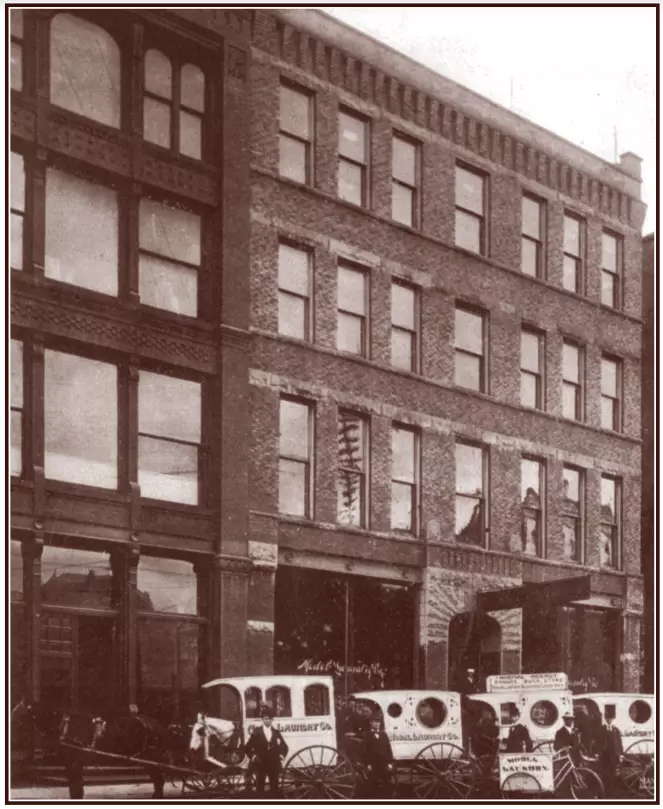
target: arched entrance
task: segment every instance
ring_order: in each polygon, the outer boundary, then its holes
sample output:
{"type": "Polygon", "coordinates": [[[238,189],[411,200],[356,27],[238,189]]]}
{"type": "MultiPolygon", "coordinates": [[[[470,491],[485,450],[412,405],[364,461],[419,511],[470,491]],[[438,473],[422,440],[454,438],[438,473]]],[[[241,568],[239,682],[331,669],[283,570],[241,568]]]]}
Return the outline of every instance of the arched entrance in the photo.
{"type": "Polygon", "coordinates": [[[487,615],[480,617],[473,612],[465,612],[453,617],[449,625],[449,662],[448,681],[453,689],[466,668],[475,668],[482,689],[487,676],[501,673],[501,627],[496,619],[487,615]]]}

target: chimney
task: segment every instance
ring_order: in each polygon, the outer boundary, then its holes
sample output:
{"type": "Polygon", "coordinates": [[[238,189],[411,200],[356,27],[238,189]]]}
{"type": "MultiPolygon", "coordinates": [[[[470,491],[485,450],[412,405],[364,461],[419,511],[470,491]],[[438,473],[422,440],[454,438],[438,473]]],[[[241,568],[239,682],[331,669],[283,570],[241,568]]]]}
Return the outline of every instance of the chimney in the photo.
{"type": "Polygon", "coordinates": [[[642,178],[641,168],[642,164],[642,158],[631,152],[628,152],[620,154],[618,166],[622,172],[635,179],[641,182],[642,178]]]}

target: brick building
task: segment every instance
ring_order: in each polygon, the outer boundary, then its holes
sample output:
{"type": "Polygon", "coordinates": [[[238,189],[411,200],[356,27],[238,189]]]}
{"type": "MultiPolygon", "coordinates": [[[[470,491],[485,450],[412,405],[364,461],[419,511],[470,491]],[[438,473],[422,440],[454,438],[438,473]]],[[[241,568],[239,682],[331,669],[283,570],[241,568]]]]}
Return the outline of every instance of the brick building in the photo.
{"type": "Polygon", "coordinates": [[[641,229],[640,160],[629,153],[611,165],[317,11],[196,10],[12,12],[12,684],[35,698],[79,707],[134,703],[163,719],[192,711],[199,683],[214,676],[325,670],[336,674],[339,688],[449,686],[465,665],[493,672],[565,670],[577,690],[638,690],[643,605],[640,560],[640,450],[641,229]],[[585,574],[593,576],[589,599],[545,610],[507,609],[479,616],[474,609],[477,592],[585,574]]]}

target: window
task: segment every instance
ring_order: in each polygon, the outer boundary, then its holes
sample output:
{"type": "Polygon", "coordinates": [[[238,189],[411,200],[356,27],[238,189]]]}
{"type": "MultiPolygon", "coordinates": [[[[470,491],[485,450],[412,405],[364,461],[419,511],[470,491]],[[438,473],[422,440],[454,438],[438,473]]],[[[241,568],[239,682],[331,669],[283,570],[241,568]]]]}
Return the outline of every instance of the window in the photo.
{"type": "Polygon", "coordinates": [[[341,199],[362,206],[367,204],[367,138],[368,123],[363,119],[347,112],[341,111],[339,117],[339,154],[338,177],[338,194],[341,199]]]}
{"type": "Polygon", "coordinates": [[[418,496],[418,435],[414,430],[401,426],[392,426],[392,480],[391,529],[417,535],[418,496]]]}
{"type": "Polygon", "coordinates": [[[601,475],[600,542],[599,556],[601,566],[618,569],[620,565],[621,541],[621,481],[614,477],[606,475],[601,475]]]}
{"type": "Polygon", "coordinates": [[[279,509],[280,513],[306,517],[310,517],[312,513],[310,492],[311,481],[312,414],[310,405],[297,401],[282,398],[280,405],[279,509]]]}
{"type": "Polygon", "coordinates": [[[259,718],[261,711],[261,705],[263,701],[261,688],[255,687],[250,687],[245,690],[244,695],[246,718],[259,718]]]}
{"type": "Polygon", "coordinates": [[[419,195],[418,189],[419,179],[419,146],[399,135],[394,134],[392,144],[392,218],[396,221],[411,227],[417,227],[418,223],[419,195]]]}
{"type": "Polygon", "coordinates": [[[117,488],[118,417],[117,368],[111,364],[46,349],[45,354],[44,430],[45,452],[45,476],[49,479],[113,489],[117,488]]]}
{"type": "Polygon", "coordinates": [[[368,276],[365,271],[352,268],[346,265],[340,264],[338,268],[338,288],[337,292],[338,310],[337,345],[338,350],[363,356],[368,356],[368,331],[367,327],[368,301],[368,276]]]}
{"type": "Polygon", "coordinates": [[[621,427],[621,401],[622,375],[621,360],[604,355],[601,360],[601,424],[602,428],[615,431],[619,431],[621,427]]]}
{"type": "Polygon", "coordinates": [[[416,289],[395,281],[391,284],[391,317],[392,321],[391,336],[391,362],[394,367],[413,372],[418,371],[417,332],[418,297],[416,289]]]}
{"type": "Polygon", "coordinates": [[[329,690],[325,685],[317,684],[312,684],[304,688],[304,702],[305,716],[328,716],[330,713],[330,701],[329,690]]]}
{"type": "Polygon", "coordinates": [[[602,237],[601,301],[604,305],[618,309],[621,305],[621,286],[623,255],[623,244],[622,239],[608,232],[603,232],[602,237]]]}
{"type": "Polygon", "coordinates": [[[368,450],[368,425],[366,419],[356,414],[341,410],[338,417],[338,467],[337,490],[337,521],[342,524],[366,527],[366,521],[368,450]]]}
{"type": "Polygon", "coordinates": [[[521,405],[536,409],[543,409],[544,405],[543,375],[544,359],[544,338],[542,334],[530,329],[522,328],[521,336],[521,405]]]}
{"type": "Polygon", "coordinates": [[[276,717],[288,717],[292,716],[290,692],[289,688],[277,685],[268,688],[265,694],[265,702],[271,709],[276,717]]]}
{"type": "Polygon", "coordinates": [[[313,107],[311,95],[304,91],[282,84],[280,90],[280,161],[279,170],[281,175],[297,182],[304,183],[312,183],[312,175],[313,107]]]}
{"type": "Polygon", "coordinates": [[[279,291],[279,333],[304,340],[310,340],[310,321],[311,255],[309,251],[284,243],[279,243],[279,252],[278,281],[279,291]]]}
{"type": "Polygon", "coordinates": [[[91,119],[116,128],[120,128],[120,98],[121,84],[120,51],[114,39],[100,27],[77,16],[61,13],[52,18],[50,33],[50,98],[52,103],[91,119]]]}
{"type": "Polygon", "coordinates": [[[482,313],[456,305],[455,316],[455,384],[467,388],[481,392],[486,392],[485,342],[485,317],[482,313]]]}
{"type": "Polygon", "coordinates": [[[455,449],[456,478],[455,515],[455,537],[458,541],[482,547],[485,545],[485,536],[487,529],[486,491],[487,487],[487,457],[485,448],[457,441],[455,449]]]}
{"type": "Polygon", "coordinates": [[[138,399],[138,482],[143,497],[194,505],[199,503],[199,471],[201,432],[201,385],[197,382],[141,370],[139,378],[138,399]]]}
{"type": "Polygon", "coordinates": [[[10,81],[11,89],[22,90],[23,86],[23,28],[24,18],[22,9],[12,9],[9,11],[10,17],[11,39],[11,54],[10,81]]]}
{"type": "Polygon", "coordinates": [[[465,249],[481,254],[486,254],[485,215],[485,176],[457,164],[456,169],[455,200],[456,208],[455,222],[456,245],[465,249]]]}
{"type": "Polygon", "coordinates": [[[202,159],[202,146],[203,116],[205,109],[205,76],[199,68],[191,64],[174,67],[169,58],[156,49],[148,49],[145,55],[144,71],[143,127],[144,138],[148,141],[195,159],[202,159]]]}
{"type": "Polygon", "coordinates": [[[174,613],[194,616],[198,614],[197,579],[192,563],[176,559],[170,559],[141,555],[137,570],[138,610],[149,612],[174,613]]]}
{"type": "Polygon", "coordinates": [[[533,197],[523,194],[522,201],[522,224],[521,247],[521,271],[526,275],[539,278],[543,277],[543,240],[542,236],[543,230],[543,202],[533,197]]]}
{"type": "Polygon", "coordinates": [[[201,263],[201,221],[199,215],[143,198],[140,202],[139,227],[139,286],[141,302],[147,305],[189,316],[196,317],[198,309],[198,273],[201,263]]]}
{"type": "Polygon", "coordinates": [[[563,539],[563,559],[583,562],[583,550],[584,528],[583,524],[584,506],[584,473],[577,468],[566,466],[563,469],[562,533],[563,539]]]}
{"type": "Polygon", "coordinates": [[[25,176],[24,159],[22,155],[12,152],[10,169],[11,175],[10,198],[11,233],[10,244],[10,265],[12,269],[22,270],[24,265],[24,233],[25,211],[25,176]]]}
{"type": "Polygon", "coordinates": [[[47,168],[46,177],[45,274],[49,278],[110,295],[116,296],[118,292],[118,233],[119,223],[117,194],[114,190],[52,168],[47,168]]]}
{"type": "Polygon", "coordinates": [[[540,700],[533,705],[530,711],[530,716],[533,723],[538,726],[545,728],[550,727],[558,721],[559,717],[559,712],[557,706],[552,702],[548,700],[540,700]]]}
{"type": "Polygon", "coordinates": [[[584,372],[583,351],[579,345],[565,340],[563,344],[562,366],[563,388],[562,414],[564,418],[580,421],[583,419],[584,401],[584,372]]]}
{"type": "Polygon", "coordinates": [[[544,540],[544,527],[543,512],[545,493],[545,466],[543,461],[535,458],[523,457],[521,461],[521,498],[522,520],[521,538],[522,542],[522,552],[526,554],[539,557],[543,556],[544,540]]]}
{"type": "MultiPolygon", "coordinates": [[[[62,606],[107,609],[112,608],[112,572],[109,554],[105,553],[44,544],[41,560],[41,598],[43,603],[62,606]]],[[[65,651],[61,632],[53,633],[61,637],[52,638],[49,630],[47,639],[42,636],[40,644],[42,651],[65,651]],[[56,641],[51,647],[51,640],[56,641]]]]}
{"type": "Polygon", "coordinates": [[[584,251],[584,224],[580,219],[568,214],[564,214],[564,244],[563,267],[563,288],[567,290],[581,294],[583,289],[584,279],[583,255],[584,251]]]}
{"type": "Polygon", "coordinates": [[[10,457],[11,476],[21,476],[23,467],[22,458],[23,414],[23,378],[24,374],[23,343],[17,340],[12,339],[10,356],[11,368],[11,395],[10,406],[11,410],[10,439],[11,452],[10,457]]]}

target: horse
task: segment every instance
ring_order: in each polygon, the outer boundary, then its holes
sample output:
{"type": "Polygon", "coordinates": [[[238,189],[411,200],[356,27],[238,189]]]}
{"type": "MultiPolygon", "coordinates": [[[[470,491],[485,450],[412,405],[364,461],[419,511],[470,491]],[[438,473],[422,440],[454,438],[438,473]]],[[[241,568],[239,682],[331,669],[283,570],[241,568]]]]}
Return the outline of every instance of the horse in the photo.
{"type": "Polygon", "coordinates": [[[230,766],[237,766],[244,757],[241,729],[233,721],[209,716],[199,711],[196,721],[191,730],[189,745],[189,759],[193,763],[203,767],[207,763],[223,768],[230,766]]]}

